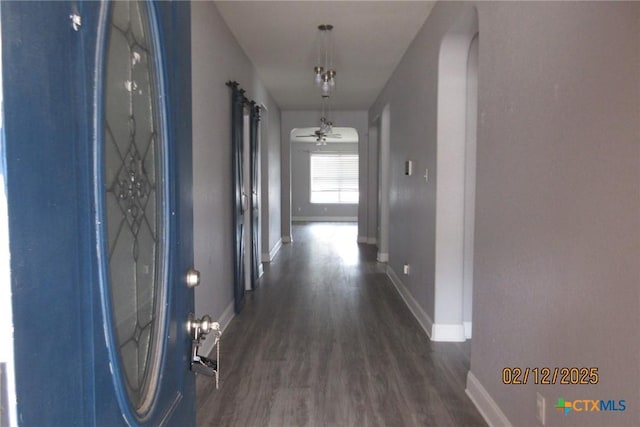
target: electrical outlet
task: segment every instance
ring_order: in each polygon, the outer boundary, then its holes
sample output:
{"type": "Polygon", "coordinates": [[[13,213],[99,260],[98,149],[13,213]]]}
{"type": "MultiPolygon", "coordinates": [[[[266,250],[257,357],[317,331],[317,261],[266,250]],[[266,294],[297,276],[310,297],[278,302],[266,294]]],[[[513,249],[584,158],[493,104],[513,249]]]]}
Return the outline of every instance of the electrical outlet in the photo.
{"type": "Polygon", "coordinates": [[[538,391],[536,395],[537,418],[541,423],[543,425],[545,425],[546,409],[546,400],[538,391]]]}

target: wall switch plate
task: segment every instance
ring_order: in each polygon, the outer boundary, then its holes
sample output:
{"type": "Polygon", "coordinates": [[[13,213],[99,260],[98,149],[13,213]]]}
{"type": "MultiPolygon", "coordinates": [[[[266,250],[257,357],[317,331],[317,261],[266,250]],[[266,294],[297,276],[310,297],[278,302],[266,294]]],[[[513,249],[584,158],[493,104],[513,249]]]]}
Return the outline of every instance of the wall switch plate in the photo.
{"type": "Polygon", "coordinates": [[[407,160],[405,163],[405,175],[410,176],[412,175],[413,169],[413,163],[411,160],[407,160]]]}
{"type": "Polygon", "coordinates": [[[546,401],[544,397],[538,392],[536,394],[536,404],[537,410],[536,412],[538,420],[540,421],[542,425],[545,425],[546,409],[546,401]]]}
{"type": "Polygon", "coordinates": [[[403,267],[403,272],[405,275],[409,275],[410,273],[410,265],[408,264],[404,264],[403,267]]]}
{"type": "Polygon", "coordinates": [[[425,173],[424,178],[426,183],[427,182],[428,184],[429,177],[429,173],[428,168],[425,169],[425,173]]]}

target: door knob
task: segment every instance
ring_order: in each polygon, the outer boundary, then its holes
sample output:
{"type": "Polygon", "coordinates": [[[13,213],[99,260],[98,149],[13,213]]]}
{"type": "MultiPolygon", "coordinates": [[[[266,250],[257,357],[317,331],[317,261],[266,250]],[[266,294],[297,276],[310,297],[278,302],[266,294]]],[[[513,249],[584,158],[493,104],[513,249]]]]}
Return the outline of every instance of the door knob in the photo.
{"type": "Polygon", "coordinates": [[[220,324],[218,322],[214,322],[209,315],[205,315],[200,319],[195,318],[195,317],[192,313],[189,317],[188,324],[187,326],[193,340],[198,342],[202,339],[205,339],[205,335],[209,334],[210,332],[215,331],[214,338],[217,340],[221,334],[220,328],[220,324]]]}
{"type": "Polygon", "coordinates": [[[209,315],[205,315],[199,320],[195,320],[194,323],[195,326],[200,328],[201,335],[205,335],[215,329],[219,329],[219,325],[217,322],[213,322],[209,315]]]}
{"type": "Polygon", "coordinates": [[[185,281],[188,288],[193,288],[199,285],[200,283],[200,273],[199,271],[192,268],[191,268],[186,272],[185,281]]]}

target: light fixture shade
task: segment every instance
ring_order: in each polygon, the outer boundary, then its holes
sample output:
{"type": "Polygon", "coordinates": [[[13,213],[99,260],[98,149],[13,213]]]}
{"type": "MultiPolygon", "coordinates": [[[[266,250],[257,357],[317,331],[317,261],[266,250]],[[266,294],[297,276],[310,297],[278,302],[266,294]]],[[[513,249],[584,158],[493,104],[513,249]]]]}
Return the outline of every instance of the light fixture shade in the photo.
{"type": "Polygon", "coordinates": [[[323,81],[321,86],[322,96],[329,96],[330,92],[330,85],[328,81],[323,81]]]}
{"type": "Polygon", "coordinates": [[[322,77],[324,69],[322,66],[315,66],[314,68],[315,78],[315,82],[317,86],[320,86],[322,83],[322,77]]]}

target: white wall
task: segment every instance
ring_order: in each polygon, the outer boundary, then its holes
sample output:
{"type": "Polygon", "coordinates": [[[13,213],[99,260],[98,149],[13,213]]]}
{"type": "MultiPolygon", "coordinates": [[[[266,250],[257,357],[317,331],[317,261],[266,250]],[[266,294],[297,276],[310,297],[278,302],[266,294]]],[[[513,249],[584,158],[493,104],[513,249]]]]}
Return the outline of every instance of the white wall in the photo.
{"type": "Polygon", "coordinates": [[[536,425],[536,391],[547,397],[547,425],[640,425],[639,399],[640,345],[640,159],[640,3],[596,2],[439,2],[368,114],[375,119],[387,103],[391,105],[391,127],[390,268],[399,273],[404,262],[412,264],[411,275],[401,278],[413,301],[434,320],[435,314],[436,215],[438,199],[438,150],[449,141],[438,140],[438,63],[442,38],[471,7],[477,8],[479,26],[478,111],[475,239],[474,243],[473,328],[469,390],[496,425],[504,425],[503,414],[513,425],[536,425]],[[535,367],[598,367],[601,379],[597,385],[539,385],[509,386],[501,383],[501,370],[508,366],[535,367]],[[626,399],[627,412],[561,415],[552,409],[556,399],[626,399]],[[406,158],[414,159],[417,171],[429,167],[431,179],[425,184],[421,174],[408,178],[401,173],[406,158]]]}
{"type": "MultiPolygon", "coordinates": [[[[292,129],[303,127],[317,127],[319,123],[320,111],[282,111],[281,132],[282,155],[281,159],[282,181],[282,227],[283,241],[291,237],[291,231],[290,227],[292,202],[291,193],[291,160],[292,150],[290,138],[292,129]]],[[[366,111],[332,111],[332,117],[335,127],[352,127],[357,130],[359,138],[359,146],[360,201],[357,212],[358,222],[358,236],[367,236],[368,194],[368,182],[367,178],[369,149],[368,128],[368,117],[366,111]]]]}
{"type": "Polygon", "coordinates": [[[261,163],[260,167],[261,183],[261,224],[262,230],[261,247],[262,261],[269,261],[281,243],[281,197],[280,178],[281,174],[280,167],[280,112],[278,108],[273,114],[263,104],[262,108],[260,131],[261,163]]]}
{"type": "Polygon", "coordinates": [[[279,163],[280,153],[280,111],[260,81],[252,64],[239,46],[220,16],[213,2],[193,2],[191,8],[192,30],[192,79],[194,198],[194,246],[195,268],[201,272],[201,284],[196,290],[196,315],[210,314],[215,320],[231,314],[228,310],[233,299],[231,179],[230,89],[224,83],[235,79],[246,91],[246,96],[265,106],[268,112],[261,126],[266,126],[262,133],[261,148],[263,179],[268,184],[262,196],[268,195],[268,201],[263,199],[262,228],[268,232],[267,240],[271,249],[278,244],[280,236],[280,179],[279,163]]]}

